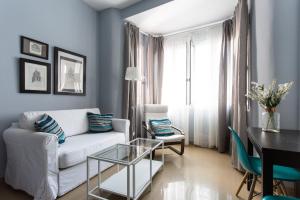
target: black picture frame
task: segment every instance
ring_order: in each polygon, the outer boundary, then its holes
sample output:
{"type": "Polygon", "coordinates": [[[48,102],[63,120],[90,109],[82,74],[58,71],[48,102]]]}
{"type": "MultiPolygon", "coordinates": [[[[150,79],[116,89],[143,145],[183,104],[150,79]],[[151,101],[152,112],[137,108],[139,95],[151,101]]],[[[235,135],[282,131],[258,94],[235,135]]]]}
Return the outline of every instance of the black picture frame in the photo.
{"type": "Polygon", "coordinates": [[[23,36],[20,37],[21,49],[21,54],[23,54],[27,55],[44,59],[48,60],[49,56],[49,46],[48,44],[31,38],[23,36]],[[42,48],[39,50],[41,51],[40,54],[42,55],[40,55],[37,53],[33,53],[30,46],[30,42],[31,42],[35,45],[40,45],[36,47],[42,48]]]}
{"type": "MultiPolygon", "coordinates": [[[[50,94],[51,92],[51,64],[49,63],[42,62],[28,59],[22,58],[20,58],[19,60],[20,72],[19,71],[20,78],[20,93],[27,93],[46,94],[50,94]],[[45,90],[39,90],[31,88],[30,90],[30,86],[25,83],[28,81],[30,82],[30,80],[27,80],[29,75],[26,73],[29,73],[30,70],[25,70],[27,69],[25,68],[30,66],[26,66],[26,63],[35,65],[36,68],[38,64],[42,69],[42,67],[46,68],[42,71],[46,72],[46,75],[44,77],[46,81],[46,86],[45,90]]],[[[40,72],[39,76],[39,80],[37,81],[41,81],[43,78],[40,72]]],[[[34,76],[33,74],[31,82],[33,82],[34,76]]]]}
{"type": "MultiPolygon", "coordinates": [[[[58,47],[54,47],[54,94],[57,95],[66,95],[85,96],[86,94],[86,56],[67,50],[58,47]],[[79,78],[82,83],[80,81],[79,86],[80,89],[76,92],[74,87],[74,89],[64,89],[60,88],[62,84],[61,81],[62,74],[60,74],[61,70],[61,65],[62,61],[65,61],[71,63],[81,63],[82,67],[82,74],[78,74],[80,75],[76,77],[73,70],[73,76],[71,77],[75,77],[79,78]],[[62,53],[65,56],[61,56],[62,53]]],[[[75,86],[75,81],[74,84],[75,86]]]]}

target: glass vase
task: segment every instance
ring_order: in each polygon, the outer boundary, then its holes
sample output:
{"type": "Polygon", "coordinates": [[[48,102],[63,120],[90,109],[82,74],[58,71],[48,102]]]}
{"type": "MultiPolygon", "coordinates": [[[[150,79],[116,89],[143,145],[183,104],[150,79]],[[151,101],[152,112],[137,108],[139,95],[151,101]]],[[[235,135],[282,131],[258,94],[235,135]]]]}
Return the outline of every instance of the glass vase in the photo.
{"type": "Polygon", "coordinates": [[[262,130],[268,132],[279,132],[280,130],[280,114],[277,112],[263,112],[262,115],[262,130]]]}

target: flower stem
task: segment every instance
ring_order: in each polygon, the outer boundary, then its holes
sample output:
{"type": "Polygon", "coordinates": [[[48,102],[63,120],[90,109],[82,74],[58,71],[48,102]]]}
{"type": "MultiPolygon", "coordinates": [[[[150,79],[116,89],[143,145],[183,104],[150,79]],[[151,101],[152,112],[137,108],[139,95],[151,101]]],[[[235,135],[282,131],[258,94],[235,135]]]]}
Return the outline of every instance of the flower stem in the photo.
{"type": "MultiPolygon", "coordinates": [[[[270,129],[269,124],[270,126],[271,121],[273,121],[273,128],[275,128],[274,125],[273,113],[274,114],[273,112],[268,112],[268,116],[269,115],[266,129],[270,129]]],[[[271,129],[272,129],[272,128],[271,127],[271,129]]]]}

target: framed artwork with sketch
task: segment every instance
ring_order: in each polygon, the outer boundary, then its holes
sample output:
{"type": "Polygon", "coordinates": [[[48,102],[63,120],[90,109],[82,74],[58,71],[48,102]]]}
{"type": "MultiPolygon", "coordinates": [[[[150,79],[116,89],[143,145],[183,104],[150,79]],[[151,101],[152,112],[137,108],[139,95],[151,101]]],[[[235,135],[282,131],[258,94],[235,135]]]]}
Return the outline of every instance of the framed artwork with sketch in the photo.
{"type": "Polygon", "coordinates": [[[61,95],[74,95],[85,96],[86,92],[86,56],[81,55],[61,48],[55,47],[54,50],[54,74],[55,72],[54,79],[54,94],[61,95]]]}
{"type": "Polygon", "coordinates": [[[49,60],[48,59],[48,53],[49,45],[43,42],[36,40],[23,36],[21,36],[21,53],[24,54],[31,56],[37,57],[40,58],[49,60]]]}
{"type": "Polygon", "coordinates": [[[51,92],[51,65],[48,63],[41,62],[28,59],[20,58],[19,63],[20,61],[20,93],[31,93],[50,94],[51,92]]]}

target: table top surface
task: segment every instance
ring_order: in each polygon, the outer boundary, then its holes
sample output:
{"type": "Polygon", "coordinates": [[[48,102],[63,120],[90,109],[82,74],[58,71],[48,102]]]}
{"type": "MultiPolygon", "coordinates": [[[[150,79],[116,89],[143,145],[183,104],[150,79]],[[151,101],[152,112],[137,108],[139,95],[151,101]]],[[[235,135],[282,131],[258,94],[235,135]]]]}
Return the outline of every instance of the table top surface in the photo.
{"type": "Polygon", "coordinates": [[[283,151],[300,153],[300,131],[298,130],[287,130],[281,129],[279,133],[265,132],[263,132],[261,128],[256,128],[252,127],[247,129],[248,136],[251,141],[261,149],[269,149],[283,151]]]}
{"type": "Polygon", "coordinates": [[[149,148],[153,149],[151,150],[155,149],[163,143],[163,141],[161,140],[152,139],[144,138],[137,138],[133,140],[128,143],[128,144],[132,145],[141,146],[149,148]]]}
{"type": "Polygon", "coordinates": [[[93,159],[115,163],[123,164],[125,165],[129,165],[133,163],[140,158],[145,156],[145,155],[150,153],[150,148],[144,147],[145,146],[140,146],[125,144],[116,144],[111,146],[93,154],[87,157],[93,159]]]}
{"type": "Polygon", "coordinates": [[[105,161],[127,165],[130,165],[134,163],[139,160],[147,154],[148,154],[152,151],[151,150],[155,149],[163,143],[163,141],[159,140],[150,139],[144,138],[137,138],[125,144],[117,144],[113,145],[93,154],[88,156],[88,158],[97,159],[95,160],[105,161]]]}

